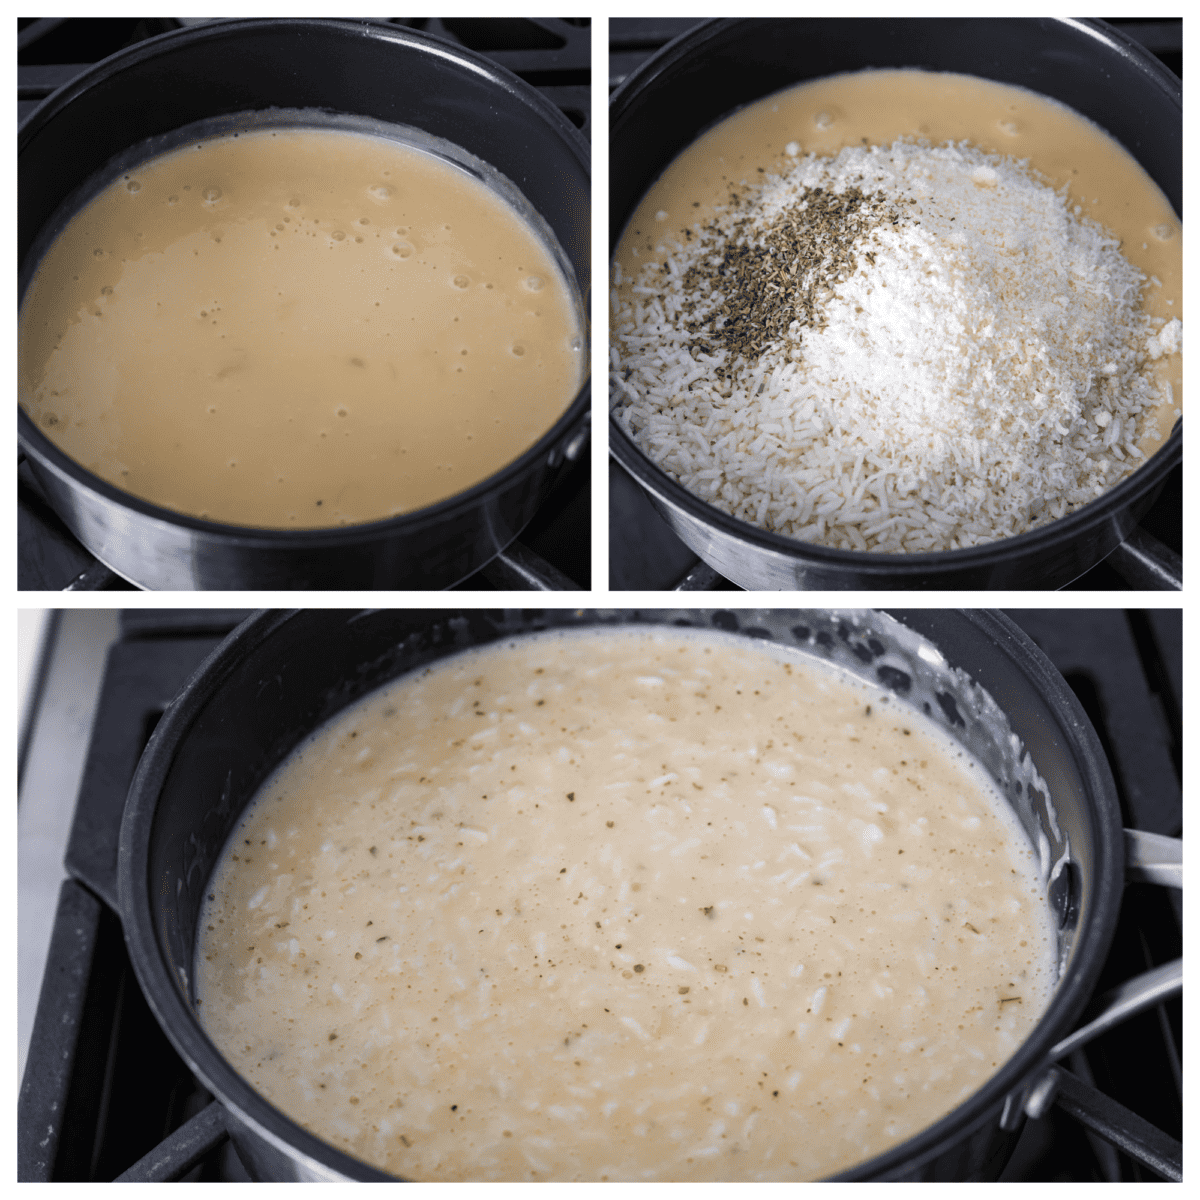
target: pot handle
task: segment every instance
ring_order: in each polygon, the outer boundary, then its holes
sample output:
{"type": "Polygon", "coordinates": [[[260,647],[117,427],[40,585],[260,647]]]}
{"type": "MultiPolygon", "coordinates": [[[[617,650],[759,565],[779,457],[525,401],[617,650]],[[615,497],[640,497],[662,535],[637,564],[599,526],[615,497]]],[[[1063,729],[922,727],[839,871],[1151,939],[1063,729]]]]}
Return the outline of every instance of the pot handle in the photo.
{"type": "MultiPolygon", "coordinates": [[[[1138,975],[1097,998],[1087,1009],[1088,1021],[1052,1048],[1049,1057],[1052,1062],[1061,1060],[1091,1040],[1140,1012],[1183,993],[1183,962],[1180,958],[1138,975]]],[[[1145,882],[1182,889],[1182,840],[1137,830],[1125,829],[1126,881],[1145,882]]],[[[1022,1115],[1036,1120],[1045,1114],[1055,1099],[1063,1080],[1063,1073],[1051,1065],[1007,1096],[1000,1121],[1001,1128],[1012,1131],[1019,1127],[1022,1115]]],[[[1159,1169],[1156,1162],[1150,1162],[1152,1168],[1159,1169]]]]}
{"type": "MultiPolygon", "coordinates": [[[[1048,1056],[1052,1062],[1060,1060],[1098,1036],[1140,1012],[1183,993],[1183,962],[1180,958],[1143,973],[1103,994],[1089,1006],[1090,1020],[1052,1048],[1048,1056]]],[[[1033,1076],[1022,1086],[1015,1089],[1006,1096],[999,1127],[1010,1132],[1019,1128],[1023,1115],[1036,1120],[1046,1113],[1056,1097],[1062,1073],[1051,1065],[1033,1076]]]]}
{"type": "MultiPolygon", "coordinates": [[[[1086,1010],[1090,1020],[1051,1049],[1050,1059],[1060,1060],[1090,1040],[1146,1008],[1162,1002],[1182,992],[1183,979],[1181,958],[1134,977],[1096,999],[1086,1010]]],[[[1141,881],[1182,889],[1182,840],[1127,828],[1124,832],[1126,860],[1125,873],[1127,881],[1141,881]]]]}
{"type": "MultiPolygon", "coordinates": [[[[1054,1046],[1050,1052],[1051,1060],[1062,1059],[1089,1041],[1147,1008],[1163,1002],[1181,993],[1183,989],[1183,959],[1179,958],[1137,976],[1119,985],[1097,999],[1088,1009],[1094,1015],[1091,1020],[1054,1046]]],[[[1028,1113],[1032,1117],[1041,1114],[1028,1113]]]]}
{"type": "Polygon", "coordinates": [[[1126,866],[1125,873],[1127,881],[1149,882],[1164,886],[1182,889],[1183,885],[1182,840],[1137,830],[1124,829],[1126,866]]]}
{"type": "Polygon", "coordinates": [[[498,590],[524,590],[539,591],[583,590],[574,580],[519,542],[512,542],[507,548],[481,568],[481,572],[498,590]]]}

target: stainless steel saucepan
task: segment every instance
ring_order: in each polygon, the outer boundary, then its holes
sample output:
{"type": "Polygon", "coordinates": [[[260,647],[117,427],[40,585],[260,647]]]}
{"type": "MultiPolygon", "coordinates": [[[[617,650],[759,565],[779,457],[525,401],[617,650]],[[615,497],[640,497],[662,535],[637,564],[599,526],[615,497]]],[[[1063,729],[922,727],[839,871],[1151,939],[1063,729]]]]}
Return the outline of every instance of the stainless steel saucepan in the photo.
{"type": "MultiPolygon", "coordinates": [[[[1100,125],[1135,157],[1180,214],[1182,210],[1182,91],[1180,81],[1143,48],[1102,20],[933,18],[845,19],[742,18],[708,21],[673,41],[635,70],[613,95],[610,104],[610,238],[613,249],[642,197],[671,161],[713,123],[740,106],[805,80],[866,68],[918,68],[962,73],[1032,89],[1063,103],[1100,125]]],[[[897,554],[848,551],[813,545],[750,525],[704,502],[651,461],[614,417],[610,422],[610,453],[641,487],[669,526],[704,562],[741,587],[752,590],[1006,588],[1058,588],[1085,573],[1129,537],[1182,457],[1182,422],[1178,422],[1162,448],[1130,476],[1087,505],[1043,527],[982,546],[934,553],[897,554]]]]}
{"type": "MultiPolygon", "coordinates": [[[[586,302],[590,270],[590,147],[570,121],[535,89],[482,56],[417,31],[365,22],[316,20],[246,20],[217,22],[157,36],[102,61],[47,99],[20,128],[18,139],[18,254],[25,287],[36,265],[38,250],[72,213],[92,176],[131,148],[203,120],[268,109],[308,109],[417,127],[480,158],[516,186],[552,229],[586,302]]],[[[314,530],[270,530],[228,525],[179,514],[120,491],[65,455],[22,410],[18,412],[19,443],[51,505],[83,545],[112,570],[142,587],[156,589],[308,589],[443,588],[459,582],[499,555],[533,516],[567,462],[585,453],[590,419],[590,386],[586,383],[552,428],[512,463],[467,491],[414,512],[360,525],[314,530]]]]}
{"type": "Polygon", "coordinates": [[[791,647],[841,665],[914,705],[970,751],[994,777],[1042,858],[1045,893],[1059,935],[1060,981],[1047,1012],[1012,1058],[973,1096],[915,1137],[841,1175],[841,1179],[980,1179],[997,1177],[1027,1116],[1041,1116],[1066,1077],[1055,1074],[1054,1062],[1108,1024],[1181,988],[1181,963],[1093,1004],[1095,1022],[1079,1027],[1111,940],[1127,877],[1181,886],[1181,843],[1122,830],[1115,788],[1099,741],[1069,686],[1027,636],[1003,615],[977,611],[913,610],[894,613],[821,611],[563,610],[538,611],[267,611],[242,624],[201,666],[161,719],[133,780],[120,833],[119,908],[132,963],[147,1000],[178,1052],[219,1101],[175,1136],[206,1142],[229,1135],[250,1172],[263,1179],[384,1179],[383,1173],[329,1146],[265,1101],[222,1057],[195,1016],[192,971],[199,915],[210,875],[241,812],[265,778],[304,737],[347,705],[404,672],[469,647],[552,628],[689,625],[791,647]]]}

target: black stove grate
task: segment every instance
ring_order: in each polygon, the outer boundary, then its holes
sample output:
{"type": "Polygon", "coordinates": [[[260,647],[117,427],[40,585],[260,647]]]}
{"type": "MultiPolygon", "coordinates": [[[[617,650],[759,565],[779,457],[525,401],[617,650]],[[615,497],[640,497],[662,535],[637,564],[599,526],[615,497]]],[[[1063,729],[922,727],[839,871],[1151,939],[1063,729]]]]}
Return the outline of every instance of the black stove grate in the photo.
{"type": "MultiPolygon", "coordinates": [[[[629,475],[612,460],[609,465],[610,511],[610,586],[615,590],[739,590],[704,563],[678,537],[629,475]]],[[[1160,590],[1178,587],[1182,549],[1182,465],[1170,472],[1159,496],[1128,543],[1068,586],[1063,590],[1160,590]]],[[[609,88],[612,92],[651,55],[698,23],[692,18],[613,18],[609,26],[609,88]]],[[[1121,19],[1109,21],[1153,53],[1171,71],[1182,78],[1183,22],[1178,19],[1121,19]]]]}
{"type": "MultiPolygon", "coordinates": [[[[591,39],[590,18],[498,18],[492,19],[398,18],[369,22],[415,28],[484,55],[522,78],[552,102],[590,139],[590,93],[591,39]]],[[[585,452],[576,463],[564,466],[551,492],[504,559],[458,585],[459,590],[558,590],[569,587],[589,588],[591,579],[591,477],[589,457],[585,452]]],[[[48,18],[18,20],[18,120],[23,123],[51,93],[111,54],[159,34],[203,21],[169,18],[48,18]]],[[[133,586],[96,559],[53,512],[19,452],[18,463],[18,590],[134,590],[133,586]]]]}
{"type": "MultiPolygon", "coordinates": [[[[111,1180],[133,1168],[140,1178],[242,1180],[248,1177],[224,1134],[218,1109],[205,1109],[211,1098],[169,1046],[140,993],[124,948],[116,907],[117,838],[126,792],[142,749],[166,706],[191,671],[242,615],[225,611],[137,610],[124,615],[120,639],[110,651],[66,859],[69,878],[64,882],[18,1108],[18,1175],[21,1180],[111,1180]]],[[[1181,774],[1182,622],[1179,610],[1018,611],[1010,613],[1063,673],[1097,727],[1116,780],[1126,824],[1155,834],[1182,835],[1181,774]]],[[[1089,1044],[1064,1065],[1083,1083],[1093,1082],[1112,1102],[1096,1101],[1102,1111],[1118,1103],[1178,1142],[1182,1137],[1182,1002],[1177,998],[1142,1014],[1089,1044]]],[[[1028,1123],[1003,1178],[1018,1180],[1139,1180],[1155,1174],[1088,1131],[1056,1105],[1044,1119],[1028,1123]]],[[[1133,883],[1125,891],[1118,934],[1100,982],[1100,990],[1182,955],[1180,893],[1133,883]]]]}

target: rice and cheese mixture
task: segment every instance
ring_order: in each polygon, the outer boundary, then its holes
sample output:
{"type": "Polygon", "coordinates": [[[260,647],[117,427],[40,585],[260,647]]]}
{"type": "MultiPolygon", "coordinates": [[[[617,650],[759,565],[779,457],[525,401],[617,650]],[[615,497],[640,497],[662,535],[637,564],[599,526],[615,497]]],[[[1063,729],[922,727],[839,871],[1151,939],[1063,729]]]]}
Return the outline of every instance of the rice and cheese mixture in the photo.
{"type": "Polygon", "coordinates": [[[912,1136],[978,1089],[1023,1041],[1044,1010],[1055,980],[1055,940],[1033,849],[979,765],[888,692],[844,678],[812,658],[667,628],[656,633],[605,629],[528,637],[452,658],[392,684],[319,730],[266,785],[232,835],[202,918],[196,974],[201,1021],[235,1068],[273,1103],[329,1143],[397,1175],[417,1180],[797,1180],[829,1175],[912,1136]]]}
{"type": "Polygon", "coordinates": [[[849,550],[895,552],[941,551],[977,545],[1038,527],[1094,499],[1142,464],[1147,423],[1175,398],[1153,364],[1181,347],[1182,322],[1148,315],[1140,304],[1148,279],[1122,255],[1119,241],[1021,162],[960,143],[940,146],[900,142],[885,146],[850,146],[831,158],[787,147],[791,165],[738,189],[712,218],[685,229],[630,280],[614,265],[611,381],[614,412],[643,452],[695,494],[729,514],[796,539],[849,550]]]}

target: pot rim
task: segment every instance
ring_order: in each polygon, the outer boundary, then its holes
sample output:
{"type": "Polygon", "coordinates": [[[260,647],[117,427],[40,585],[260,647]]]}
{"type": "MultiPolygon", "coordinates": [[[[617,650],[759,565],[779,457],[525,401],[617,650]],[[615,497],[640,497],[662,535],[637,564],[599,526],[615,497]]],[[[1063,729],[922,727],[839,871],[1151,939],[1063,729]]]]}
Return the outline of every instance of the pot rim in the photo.
{"type": "MultiPolygon", "coordinates": [[[[1182,81],[1142,45],[1108,22],[1098,18],[1070,18],[1045,16],[1028,18],[1015,17],[1001,18],[1008,21],[1073,27],[1126,58],[1154,80],[1168,95],[1182,114],[1182,81]]],[[[635,69],[611,95],[609,105],[610,113],[619,120],[632,92],[642,85],[648,75],[656,74],[667,65],[726,31],[738,26],[761,22],[763,17],[709,18],[667,42],[635,69]]],[[[948,18],[896,18],[914,21],[942,21],[948,18]]],[[[972,23],[976,18],[959,19],[972,23]]]]}
{"type": "Polygon", "coordinates": [[[851,551],[804,542],[773,531],[762,529],[727,513],[701,499],[660,468],[637,447],[613,413],[609,416],[610,454],[646,490],[674,507],[680,508],[701,525],[713,527],[729,537],[786,558],[808,560],[825,567],[840,568],[860,572],[869,569],[903,577],[921,577],[936,569],[964,569],[1022,559],[1035,552],[1048,550],[1117,515],[1166,479],[1169,472],[1182,462],[1182,418],[1177,421],[1166,441],[1142,466],[1099,497],[1057,519],[1033,529],[976,546],[935,552],[893,553],[878,551],[851,551]]]}
{"type": "MultiPolygon", "coordinates": [[[[638,446],[609,407],[610,454],[644,489],[703,526],[714,527],[723,535],[784,558],[811,562],[816,566],[855,572],[880,571],[906,579],[923,577],[933,570],[950,570],[999,565],[1047,551],[1112,518],[1160,484],[1182,460],[1182,418],[1177,419],[1162,446],[1131,474],[1097,498],[1035,529],[968,548],[900,554],[877,551],[849,551],[807,542],[755,526],[702,500],[651,460],[638,446]]],[[[610,127],[616,129],[635,93],[681,59],[698,52],[710,41],[737,27],[752,25],[760,17],[710,19],[667,43],[626,78],[610,98],[610,127]]],[[[1009,19],[1076,28],[1135,65],[1163,91],[1182,117],[1182,82],[1135,40],[1101,19],[1045,17],[1009,19]]],[[[619,230],[611,229],[610,259],[625,224],[619,230]]]]}
{"type": "MultiPolygon", "coordinates": [[[[139,763],[129,791],[119,837],[117,884],[120,916],[130,959],[141,989],[158,1022],[187,1065],[237,1118],[293,1157],[298,1154],[352,1179],[393,1180],[397,1178],[346,1154],[309,1132],[255,1091],[222,1056],[182,994],[157,938],[150,898],[149,849],[159,798],[180,747],[195,722],[235,669],[303,610],[262,610],[244,621],[202,662],[164,713],[139,763]]],[[[989,653],[1004,653],[1059,718],[1087,792],[1094,833],[1096,884],[1085,923],[1080,925],[1068,967],[1046,1011],[1013,1056],[974,1093],[944,1117],[898,1145],[829,1178],[840,1180],[864,1180],[899,1174],[933,1158],[950,1145],[994,1119],[999,1103],[1049,1062],[1049,1050],[1070,1030],[1092,994],[1116,926],[1124,882],[1124,847],[1120,811],[1113,779],[1099,738],[1070,687],[1034,642],[1009,618],[998,611],[951,609],[969,624],[989,653]]],[[[630,614],[634,609],[588,609],[597,618],[608,612],[630,614]]],[[[444,620],[452,610],[431,610],[444,620]]]]}
{"type": "Polygon", "coordinates": [[[1051,1049],[1072,1028],[1091,997],[1115,932],[1124,885],[1125,857],[1121,811],[1108,760],[1096,732],[1074,692],[1039,647],[1013,620],[998,610],[958,610],[965,618],[1022,668],[1029,682],[1062,720],[1067,735],[1074,743],[1074,756],[1091,802],[1089,809],[1094,820],[1097,885],[1087,926],[1081,926],[1069,963],[1048,1007],[1033,1031],[1001,1069],[959,1107],[899,1145],[832,1178],[848,1181],[884,1177],[931,1159],[966,1134],[994,1119],[996,1105],[1047,1066],[1051,1049]]]}
{"type": "MultiPolygon", "coordinates": [[[[531,465],[590,428],[591,373],[589,296],[580,289],[585,357],[581,387],[550,428],[515,459],[466,490],[397,516],[349,525],[303,529],[240,525],[211,521],[160,506],[117,487],[80,465],[43,434],[23,407],[18,406],[18,444],[24,452],[66,484],[157,524],[194,531],[228,547],[300,550],[344,547],[435,526],[475,508],[482,499],[520,479],[531,465]]],[[[393,43],[399,53],[424,53],[443,58],[479,76],[529,108],[557,135],[591,184],[591,146],[570,120],[538,91],[504,67],[478,53],[423,31],[339,18],[222,18],[212,23],[164,32],[112,54],[56,90],[20,124],[18,135],[18,170],[21,152],[48,123],[85,96],[96,85],[156,58],[161,50],[191,43],[217,42],[258,30],[329,33],[393,43]]]]}
{"type": "Polygon", "coordinates": [[[279,628],[296,617],[300,610],[260,610],[237,627],[202,661],[167,708],[139,761],[127,799],[118,842],[118,888],[119,914],[131,963],[148,1006],[187,1066],[237,1118],[290,1157],[299,1154],[334,1170],[346,1178],[382,1181],[395,1179],[321,1140],[273,1106],[232,1069],[203,1030],[190,1006],[184,1000],[158,943],[149,898],[149,844],[160,790],[170,771],[178,747],[198,717],[232,671],[279,628]]]}

